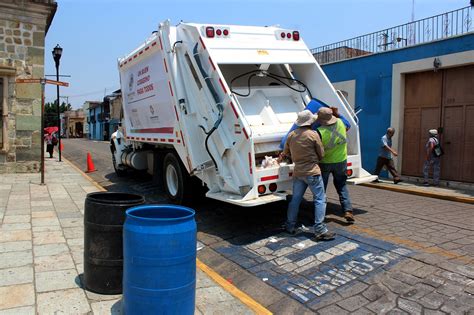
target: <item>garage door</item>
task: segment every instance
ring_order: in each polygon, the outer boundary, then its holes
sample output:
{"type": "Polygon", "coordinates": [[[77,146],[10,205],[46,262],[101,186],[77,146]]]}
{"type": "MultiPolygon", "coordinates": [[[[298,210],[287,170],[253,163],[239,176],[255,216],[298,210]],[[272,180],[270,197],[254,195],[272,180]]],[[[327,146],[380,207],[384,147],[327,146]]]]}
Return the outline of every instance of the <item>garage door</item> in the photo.
{"type": "Polygon", "coordinates": [[[421,73],[407,74],[405,77],[405,107],[404,120],[403,143],[402,168],[402,174],[413,176],[422,176],[422,166],[424,161],[426,136],[427,130],[440,126],[440,115],[442,99],[442,73],[430,71],[421,73]]]}
{"type": "Polygon", "coordinates": [[[441,127],[442,133],[440,137],[445,154],[442,158],[441,165],[441,178],[448,180],[474,182],[474,89],[472,85],[474,81],[474,65],[442,70],[437,72],[430,71],[405,75],[405,101],[403,143],[402,174],[413,176],[422,176],[422,167],[425,157],[425,145],[428,135],[428,130],[441,127]]]}
{"type": "Polygon", "coordinates": [[[441,178],[451,180],[469,182],[474,182],[474,145],[473,141],[474,131],[474,66],[467,66],[444,70],[442,112],[443,132],[440,142],[444,145],[445,155],[442,160],[441,178]]]}

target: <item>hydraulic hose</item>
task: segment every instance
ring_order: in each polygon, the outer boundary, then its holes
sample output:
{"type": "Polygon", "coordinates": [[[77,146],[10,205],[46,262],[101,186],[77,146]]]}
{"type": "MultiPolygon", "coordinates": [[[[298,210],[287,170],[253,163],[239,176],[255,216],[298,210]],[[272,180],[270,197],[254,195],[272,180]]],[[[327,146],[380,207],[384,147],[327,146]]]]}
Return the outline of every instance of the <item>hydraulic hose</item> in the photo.
{"type": "Polygon", "coordinates": [[[212,82],[212,80],[205,71],[202,65],[202,63],[199,57],[198,48],[198,44],[197,42],[193,49],[193,54],[194,58],[210,92],[216,104],[216,106],[219,112],[218,117],[212,128],[208,131],[205,130],[204,126],[201,125],[199,126],[204,132],[207,135],[205,141],[205,148],[212,160],[217,173],[218,167],[217,163],[215,159],[209,150],[208,141],[210,137],[213,133],[219,126],[222,120],[223,116],[223,106],[218,94],[212,82]]]}
{"type": "Polygon", "coordinates": [[[216,103],[217,104],[221,103],[218,95],[212,83],[212,80],[205,71],[202,65],[202,63],[199,57],[199,54],[197,50],[198,46],[197,42],[193,50],[193,55],[196,62],[200,71],[202,76],[203,76],[206,83],[216,103]]]}
{"type": "Polygon", "coordinates": [[[205,128],[201,125],[199,126],[204,132],[207,135],[205,141],[205,146],[206,150],[211,158],[217,171],[218,171],[218,167],[216,162],[213,156],[210,152],[208,145],[208,141],[213,132],[215,131],[220,124],[222,120],[223,116],[223,108],[221,104],[218,104],[219,114],[218,120],[216,121],[214,125],[211,129],[210,131],[206,132],[205,128]]]}
{"type": "Polygon", "coordinates": [[[288,77],[282,76],[269,72],[262,70],[254,70],[241,74],[235,77],[231,80],[230,86],[231,92],[237,95],[244,97],[248,97],[251,92],[251,79],[257,76],[267,76],[277,81],[291,89],[297,92],[302,93],[307,91],[310,97],[313,98],[310,90],[304,83],[299,80],[292,77],[288,77]],[[247,76],[245,75],[249,75],[247,82],[247,94],[241,94],[233,90],[232,86],[234,81],[242,77],[247,76]],[[303,90],[296,89],[287,83],[280,79],[284,79],[290,81],[295,82],[304,88],[303,90]]]}

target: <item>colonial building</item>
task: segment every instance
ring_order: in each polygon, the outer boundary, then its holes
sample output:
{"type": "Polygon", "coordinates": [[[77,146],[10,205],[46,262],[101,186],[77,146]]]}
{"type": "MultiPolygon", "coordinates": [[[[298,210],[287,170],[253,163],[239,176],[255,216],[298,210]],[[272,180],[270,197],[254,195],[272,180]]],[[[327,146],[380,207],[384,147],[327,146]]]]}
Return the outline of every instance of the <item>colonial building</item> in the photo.
{"type": "Polygon", "coordinates": [[[85,101],[82,107],[84,115],[83,133],[83,137],[89,139],[90,137],[90,120],[89,113],[90,101],[85,101]]]}
{"type": "Polygon", "coordinates": [[[57,9],[57,3],[53,0],[1,0],[0,5],[0,98],[2,102],[0,109],[1,118],[0,143],[0,172],[39,172],[41,148],[41,88],[39,84],[15,84],[17,78],[40,78],[44,76],[45,37],[57,9]]]}
{"type": "Polygon", "coordinates": [[[121,90],[117,90],[112,93],[104,97],[102,102],[97,102],[89,101],[85,102],[83,108],[87,114],[87,119],[89,139],[103,141],[109,141],[111,135],[119,125],[123,116],[121,90]]]}
{"type": "Polygon", "coordinates": [[[418,178],[422,176],[422,167],[426,153],[425,145],[428,139],[428,129],[438,129],[445,154],[441,159],[441,177],[446,185],[455,182],[474,182],[474,84],[474,24],[473,20],[474,8],[466,7],[460,9],[329,45],[314,49],[313,53],[322,63],[322,67],[328,77],[337,89],[342,90],[359,115],[363,167],[369,170],[374,170],[382,136],[390,125],[396,129],[393,145],[400,155],[394,159],[398,169],[405,176],[418,178]],[[364,52],[364,54],[347,54],[347,46],[364,52]]]}
{"type": "Polygon", "coordinates": [[[115,91],[104,99],[104,103],[107,99],[110,105],[110,112],[109,131],[110,136],[118,127],[121,122],[123,118],[122,97],[121,91],[120,89],[115,91]]]}
{"type": "Polygon", "coordinates": [[[67,138],[82,138],[84,130],[84,122],[85,118],[83,109],[76,109],[78,110],[64,111],[64,122],[65,128],[64,136],[67,138]]]}
{"type": "Polygon", "coordinates": [[[103,102],[97,101],[87,101],[85,106],[87,107],[88,111],[87,121],[88,125],[89,133],[89,139],[93,140],[97,140],[101,141],[104,140],[104,136],[108,131],[108,127],[109,111],[110,111],[108,106],[104,106],[103,102]]]}

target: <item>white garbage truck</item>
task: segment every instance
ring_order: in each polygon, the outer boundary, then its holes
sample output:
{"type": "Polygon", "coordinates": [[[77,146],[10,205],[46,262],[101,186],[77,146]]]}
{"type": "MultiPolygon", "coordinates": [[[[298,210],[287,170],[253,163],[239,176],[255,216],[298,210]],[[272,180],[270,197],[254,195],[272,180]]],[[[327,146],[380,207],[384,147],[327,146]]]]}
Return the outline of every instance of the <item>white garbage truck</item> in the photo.
{"type": "Polygon", "coordinates": [[[363,169],[361,163],[359,128],[356,115],[341,93],[335,90],[297,31],[276,26],[266,27],[184,23],[173,26],[166,20],[143,44],[118,61],[123,102],[123,116],[122,126],[111,139],[112,161],[118,175],[122,175],[128,168],[146,171],[162,181],[163,187],[169,197],[176,202],[183,202],[202,185],[207,186],[206,197],[246,207],[255,206],[286,199],[287,192],[292,190],[293,163],[274,163],[280,149],[280,142],[293,125],[297,115],[313,98],[335,107],[351,124],[348,134],[348,176],[351,183],[367,182],[376,178],[363,169]]]}

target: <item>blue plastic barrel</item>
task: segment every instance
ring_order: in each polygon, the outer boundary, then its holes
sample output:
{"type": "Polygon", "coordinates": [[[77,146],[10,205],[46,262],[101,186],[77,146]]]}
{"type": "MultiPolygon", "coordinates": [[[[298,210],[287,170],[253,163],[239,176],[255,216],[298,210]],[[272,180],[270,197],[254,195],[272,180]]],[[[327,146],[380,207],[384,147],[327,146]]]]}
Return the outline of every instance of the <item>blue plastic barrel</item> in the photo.
{"type": "Polygon", "coordinates": [[[195,213],[192,209],[180,206],[170,205],[145,205],[131,208],[126,211],[126,218],[123,234],[124,260],[123,285],[123,311],[126,315],[139,314],[195,314],[196,254],[196,223],[194,219],[195,213]]]}

